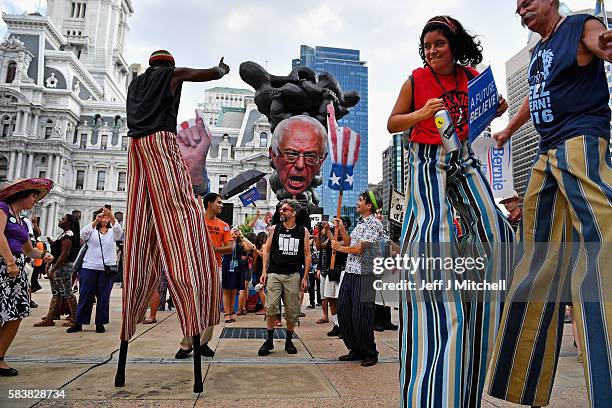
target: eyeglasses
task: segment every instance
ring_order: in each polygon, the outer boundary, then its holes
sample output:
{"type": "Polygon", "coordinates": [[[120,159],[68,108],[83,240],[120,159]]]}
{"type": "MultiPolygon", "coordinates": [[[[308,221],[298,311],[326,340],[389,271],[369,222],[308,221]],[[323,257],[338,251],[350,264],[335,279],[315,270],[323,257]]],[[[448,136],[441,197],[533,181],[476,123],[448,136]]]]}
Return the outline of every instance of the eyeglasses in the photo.
{"type": "Polygon", "coordinates": [[[284,157],[287,162],[291,163],[295,163],[299,158],[299,157],[303,157],[306,164],[311,165],[316,165],[320,163],[323,159],[323,157],[314,152],[299,153],[299,152],[291,150],[288,150],[280,152],[284,157]]]}
{"type": "Polygon", "coordinates": [[[280,210],[280,212],[288,212],[293,211],[293,209],[289,207],[282,207],[280,210]]]}

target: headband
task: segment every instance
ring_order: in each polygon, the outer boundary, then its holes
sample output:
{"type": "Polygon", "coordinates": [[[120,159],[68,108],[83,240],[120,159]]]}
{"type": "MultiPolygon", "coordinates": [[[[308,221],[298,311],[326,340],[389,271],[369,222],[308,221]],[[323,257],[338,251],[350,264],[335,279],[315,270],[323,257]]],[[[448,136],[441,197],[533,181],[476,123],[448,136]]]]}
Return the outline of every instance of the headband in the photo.
{"type": "Polygon", "coordinates": [[[372,191],[368,191],[368,195],[373,206],[375,211],[379,209],[379,206],[374,194],[372,191]]]}
{"type": "Polygon", "coordinates": [[[431,19],[427,22],[426,26],[432,24],[440,24],[445,26],[454,34],[456,34],[457,27],[455,23],[447,16],[441,16],[439,17],[435,17],[431,19]]]}
{"type": "Polygon", "coordinates": [[[166,61],[170,62],[173,66],[175,65],[175,61],[171,53],[165,50],[159,50],[152,53],[149,59],[149,65],[157,61],[166,61]]]}

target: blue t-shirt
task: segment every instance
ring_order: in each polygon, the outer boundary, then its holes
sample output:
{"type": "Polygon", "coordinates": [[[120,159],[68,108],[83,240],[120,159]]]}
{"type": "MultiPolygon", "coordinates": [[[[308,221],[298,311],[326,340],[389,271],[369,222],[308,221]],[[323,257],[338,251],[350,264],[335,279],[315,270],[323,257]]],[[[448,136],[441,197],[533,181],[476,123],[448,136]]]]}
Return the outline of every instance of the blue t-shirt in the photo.
{"type": "Polygon", "coordinates": [[[533,52],[528,74],[530,91],[529,96],[531,117],[535,128],[540,135],[539,152],[544,153],[557,147],[567,140],[578,136],[587,135],[610,139],[610,109],[608,104],[610,96],[603,61],[596,57],[589,65],[582,67],[577,64],[577,52],[585,22],[594,16],[581,14],[567,17],[547,41],[539,41],[533,52]]]}

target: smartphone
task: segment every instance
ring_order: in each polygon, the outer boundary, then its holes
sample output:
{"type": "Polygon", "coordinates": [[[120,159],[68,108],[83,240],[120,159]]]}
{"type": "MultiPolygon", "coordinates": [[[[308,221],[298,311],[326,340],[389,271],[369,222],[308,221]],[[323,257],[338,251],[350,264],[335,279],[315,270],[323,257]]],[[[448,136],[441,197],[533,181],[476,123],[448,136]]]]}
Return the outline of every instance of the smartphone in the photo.
{"type": "Polygon", "coordinates": [[[111,210],[112,209],[111,205],[107,204],[108,205],[104,205],[105,208],[111,210]]]}

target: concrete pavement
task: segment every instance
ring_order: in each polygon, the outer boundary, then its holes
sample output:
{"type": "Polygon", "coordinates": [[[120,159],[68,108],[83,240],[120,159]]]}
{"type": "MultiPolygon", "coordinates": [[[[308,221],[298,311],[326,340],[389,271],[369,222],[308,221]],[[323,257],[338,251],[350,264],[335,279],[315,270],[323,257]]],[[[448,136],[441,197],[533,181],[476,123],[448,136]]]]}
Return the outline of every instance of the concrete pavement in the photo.
{"type": "MultiPolygon", "coordinates": [[[[216,352],[215,358],[203,358],[204,393],[192,393],[193,382],[192,359],[174,360],[181,334],[178,319],[174,311],[158,312],[158,324],[140,325],[129,347],[125,387],[115,388],[113,384],[118,354],[120,325],[121,289],[116,284],[111,296],[111,322],[103,334],[96,333],[94,325],[84,326],[83,332],[67,334],[59,321],[56,326],[39,328],[31,326],[46,314],[50,298],[49,281],[42,279],[43,289],[34,295],[34,299],[40,306],[22,324],[18,334],[5,359],[21,373],[16,377],[0,377],[0,407],[161,407],[238,407],[255,406],[278,407],[395,407],[399,406],[398,355],[398,332],[387,331],[375,334],[380,357],[379,364],[365,369],[357,363],[340,363],[336,358],[346,352],[342,340],[325,336],[331,325],[314,323],[321,315],[321,309],[303,309],[306,314],[296,332],[300,338],[294,341],[298,350],[297,355],[288,355],[283,348],[283,340],[275,340],[275,350],[265,358],[257,357],[257,350],[264,340],[240,339],[219,339],[223,327],[264,328],[263,317],[252,314],[238,317],[236,323],[218,325],[210,345],[216,352]],[[25,398],[8,398],[11,390],[34,390],[25,398]],[[57,398],[35,398],[35,390],[53,390],[57,398]]],[[[566,325],[551,407],[588,407],[582,367],[576,360],[570,325],[566,325]]],[[[485,396],[483,402],[483,408],[519,406],[485,396]]]]}

